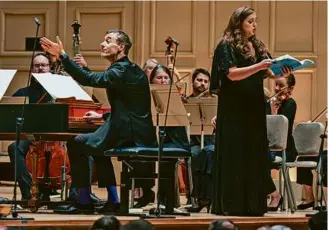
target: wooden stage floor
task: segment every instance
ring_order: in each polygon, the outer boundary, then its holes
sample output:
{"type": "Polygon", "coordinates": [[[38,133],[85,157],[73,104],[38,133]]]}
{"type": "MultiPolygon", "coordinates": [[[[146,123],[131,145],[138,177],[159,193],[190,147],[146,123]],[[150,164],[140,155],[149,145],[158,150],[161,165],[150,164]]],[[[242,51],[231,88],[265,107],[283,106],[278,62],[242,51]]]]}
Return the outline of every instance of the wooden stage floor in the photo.
{"type": "MultiPolygon", "coordinates": [[[[231,220],[238,225],[242,229],[254,230],[265,225],[285,225],[290,227],[293,229],[308,230],[307,226],[308,218],[305,214],[314,214],[315,211],[308,210],[310,211],[299,211],[292,214],[289,212],[269,212],[263,217],[240,217],[220,216],[209,214],[205,212],[197,213],[187,217],[185,216],[177,216],[173,218],[166,219],[162,218],[152,219],[146,219],[156,226],[156,228],[161,230],[168,229],[172,230],[179,229],[186,229],[190,230],[197,229],[208,229],[209,223],[216,219],[226,219],[231,220]]],[[[41,207],[37,213],[31,213],[26,210],[19,210],[19,216],[25,218],[34,218],[34,220],[27,221],[15,220],[10,220],[10,216],[0,221],[0,226],[21,226],[25,229],[40,229],[40,227],[55,227],[55,229],[89,229],[95,220],[101,217],[101,215],[64,215],[54,214],[50,209],[49,211],[41,207]]],[[[12,199],[12,189],[11,185],[6,187],[0,187],[0,196],[12,199]]],[[[96,188],[94,185],[93,190],[99,197],[104,199],[106,198],[106,194],[105,190],[96,188]]],[[[118,216],[117,218],[124,224],[132,220],[139,219],[138,217],[118,216]]],[[[182,196],[181,203],[185,204],[185,200],[182,196]]],[[[17,198],[20,199],[20,193],[17,198]]]]}

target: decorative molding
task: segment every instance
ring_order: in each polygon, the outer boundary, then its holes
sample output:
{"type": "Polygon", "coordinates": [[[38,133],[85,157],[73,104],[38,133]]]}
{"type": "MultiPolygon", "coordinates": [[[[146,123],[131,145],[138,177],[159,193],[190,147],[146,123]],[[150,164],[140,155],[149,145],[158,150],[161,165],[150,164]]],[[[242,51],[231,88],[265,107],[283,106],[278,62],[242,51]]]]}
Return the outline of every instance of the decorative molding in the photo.
{"type": "Polygon", "coordinates": [[[0,37],[1,43],[0,52],[0,56],[13,57],[23,57],[31,55],[31,51],[5,51],[5,42],[4,44],[5,38],[6,27],[5,25],[6,19],[6,15],[37,15],[39,14],[44,15],[45,19],[44,26],[45,37],[49,37],[50,33],[50,10],[32,9],[2,9],[0,17],[1,17],[1,24],[0,37]]]}
{"type": "MultiPolygon", "coordinates": [[[[312,19],[312,52],[305,52],[301,51],[299,52],[295,51],[293,52],[289,52],[289,55],[293,56],[297,58],[308,58],[316,60],[317,58],[317,51],[318,43],[317,45],[318,33],[318,17],[319,3],[317,2],[312,2],[313,6],[312,19]]],[[[270,1],[270,28],[269,32],[270,38],[270,49],[272,53],[272,56],[277,57],[278,57],[287,53],[285,52],[280,52],[276,51],[276,27],[277,11],[276,6],[277,8],[277,1],[270,1]]]]}
{"type": "MultiPolygon", "coordinates": [[[[81,23],[81,14],[110,14],[119,13],[120,15],[120,19],[121,23],[120,27],[123,31],[126,29],[125,25],[125,9],[121,7],[116,7],[118,8],[76,8],[75,11],[75,15],[76,15],[75,19],[81,23]]],[[[80,50],[83,51],[83,56],[95,57],[99,57],[99,51],[86,51],[80,50]]]]}
{"type": "Polygon", "coordinates": [[[302,69],[304,70],[300,70],[296,71],[294,75],[310,74],[311,78],[311,86],[308,87],[311,87],[310,104],[310,108],[308,108],[310,111],[310,118],[312,119],[316,114],[316,102],[317,88],[317,84],[316,69],[302,69]]]}
{"type": "MultiPolygon", "coordinates": [[[[65,46],[66,42],[66,28],[68,24],[67,23],[67,2],[65,1],[59,1],[58,4],[58,35],[65,46]]],[[[65,48],[67,47],[63,47],[65,48]]]]}
{"type": "Polygon", "coordinates": [[[208,54],[209,52],[209,58],[212,58],[213,56],[213,52],[215,44],[215,15],[216,9],[215,2],[212,0],[209,4],[209,23],[210,21],[209,30],[209,49],[208,54]]]}
{"type": "Polygon", "coordinates": [[[146,10],[146,6],[145,1],[136,1],[135,4],[136,11],[135,16],[135,29],[134,33],[135,35],[134,44],[138,44],[139,45],[135,45],[134,56],[134,58],[135,62],[140,64],[141,66],[145,61],[145,25],[146,21],[145,18],[146,10]]]}
{"type": "MultiPolygon", "coordinates": [[[[192,0],[191,5],[191,9],[192,7],[191,14],[191,52],[185,52],[179,51],[178,56],[180,58],[196,58],[196,35],[197,29],[196,31],[197,21],[197,2],[192,0]]],[[[156,36],[155,32],[156,30],[156,23],[157,25],[156,18],[156,5],[157,3],[152,1],[150,4],[151,12],[150,23],[151,21],[150,34],[150,57],[159,58],[165,58],[165,54],[164,56],[163,53],[155,50],[156,36]]]]}

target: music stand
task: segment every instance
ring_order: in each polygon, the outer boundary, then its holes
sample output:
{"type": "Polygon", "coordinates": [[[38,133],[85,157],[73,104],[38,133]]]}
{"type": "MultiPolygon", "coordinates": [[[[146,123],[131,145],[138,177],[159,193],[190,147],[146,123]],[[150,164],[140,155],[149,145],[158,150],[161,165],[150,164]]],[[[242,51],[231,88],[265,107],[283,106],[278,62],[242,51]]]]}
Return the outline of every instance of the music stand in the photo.
{"type": "Polygon", "coordinates": [[[217,114],[217,97],[205,98],[195,98],[189,97],[191,98],[188,98],[186,103],[184,103],[185,108],[189,116],[188,115],[190,122],[190,135],[200,135],[201,137],[201,149],[205,148],[204,147],[204,135],[213,135],[213,127],[211,123],[212,118],[217,114]]]}
{"type": "MultiPolygon", "coordinates": [[[[7,204],[13,204],[13,206],[11,210],[12,212],[12,218],[0,216],[0,220],[34,220],[34,218],[28,218],[18,217],[18,214],[16,209],[17,205],[17,196],[16,192],[17,188],[17,150],[20,139],[19,137],[22,128],[22,124],[17,124],[16,122],[16,148],[15,152],[14,177],[14,189],[13,202],[8,201],[7,204]]],[[[4,96],[7,90],[17,71],[17,70],[0,69],[0,104],[7,104],[11,102],[15,102],[16,104],[20,102],[21,102],[21,98],[15,101],[10,97],[8,97],[4,96]]],[[[22,104],[23,104],[25,100],[24,99],[22,104]]],[[[22,98],[25,99],[25,97],[22,98]]]]}
{"type": "MultiPolygon", "coordinates": [[[[161,141],[160,134],[161,136],[160,129],[161,126],[170,127],[184,126],[189,126],[189,122],[186,111],[181,100],[178,90],[175,87],[171,88],[171,96],[170,93],[170,85],[161,85],[155,84],[151,86],[151,109],[153,117],[153,122],[156,126],[159,141],[161,141]],[[171,97],[169,106],[167,106],[168,99],[169,95],[171,97]],[[167,113],[166,126],[165,125],[165,117],[167,113]],[[168,108],[168,111],[165,110],[168,108]]],[[[160,184],[161,178],[160,174],[161,168],[161,157],[159,157],[158,166],[158,171],[157,204],[157,208],[159,208],[160,196],[160,184]]],[[[163,216],[162,214],[154,216],[155,219],[159,217],[164,218],[173,218],[172,214],[173,215],[191,215],[188,213],[165,213],[163,216]]],[[[145,217],[148,218],[152,218],[151,214],[150,216],[145,217]]]]}

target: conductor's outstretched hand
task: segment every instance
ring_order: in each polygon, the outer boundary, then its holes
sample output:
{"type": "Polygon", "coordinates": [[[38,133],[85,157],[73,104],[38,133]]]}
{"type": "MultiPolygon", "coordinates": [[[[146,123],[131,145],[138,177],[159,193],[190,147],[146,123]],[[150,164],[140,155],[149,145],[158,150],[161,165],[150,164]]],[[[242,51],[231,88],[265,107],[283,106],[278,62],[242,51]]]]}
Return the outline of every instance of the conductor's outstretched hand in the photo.
{"type": "Polygon", "coordinates": [[[45,37],[42,37],[40,40],[41,47],[47,52],[53,55],[57,58],[64,52],[63,45],[59,37],[60,36],[56,36],[56,42],[54,42],[45,37]]]}

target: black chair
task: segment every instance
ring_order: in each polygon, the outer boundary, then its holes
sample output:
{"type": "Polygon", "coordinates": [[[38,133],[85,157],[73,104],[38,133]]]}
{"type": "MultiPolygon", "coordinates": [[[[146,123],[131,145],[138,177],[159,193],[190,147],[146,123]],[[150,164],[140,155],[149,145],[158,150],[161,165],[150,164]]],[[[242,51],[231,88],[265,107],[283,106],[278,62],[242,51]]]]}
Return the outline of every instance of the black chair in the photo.
{"type": "MultiPolygon", "coordinates": [[[[121,199],[120,214],[129,214],[129,188],[133,188],[135,186],[130,186],[134,180],[135,179],[152,179],[157,178],[157,173],[150,174],[146,175],[140,175],[133,171],[133,167],[128,163],[132,162],[136,162],[140,163],[145,162],[158,162],[158,148],[150,147],[121,147],[104,151],[105,156],[114,157],[118,157],[118,161],[122,161],[121,181],[120,198],[121,199]]],[[[174,214],[175,186],[175,175],[176,165],[179,158],[187,159],[191,157],[191,153],[183,149],[177,148],[163,148],[161,160],[161,170],[160,174],[161,180],[161,187],[162,185],[162,179],[166,179],[165,184],[166,188],[171,188],[165,191],[167,200],[166,207],[166,214],[174,214]]]]}

